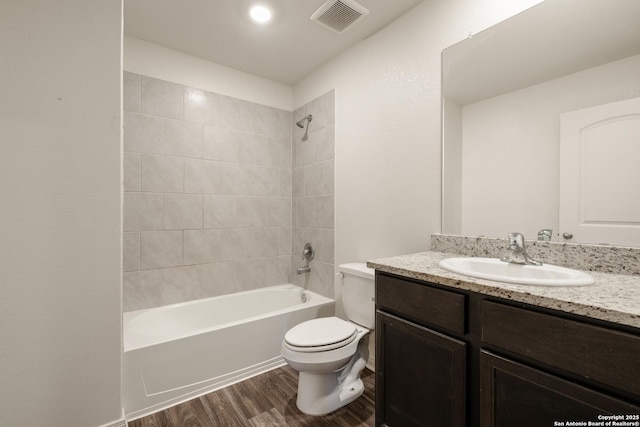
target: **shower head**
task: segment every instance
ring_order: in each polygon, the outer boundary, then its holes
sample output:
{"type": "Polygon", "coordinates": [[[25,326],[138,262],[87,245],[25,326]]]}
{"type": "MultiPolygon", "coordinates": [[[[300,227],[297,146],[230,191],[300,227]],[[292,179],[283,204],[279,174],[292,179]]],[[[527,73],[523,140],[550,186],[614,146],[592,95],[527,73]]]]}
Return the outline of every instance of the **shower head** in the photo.
{"type": "Polygon", "coordinates": [[[296,121],[296,125],[300,128],[304,128],[305,122],[306,121],[308,126],[308,124],[311,120],[312,122],[312,116],[310,113],[309,115],[304,117],[304,118],[297,122],[296,121]]]}
{"type": "Polygon", "coordinates": [[[302,138],[300,139],[303,141],[307,141],[308,138],[309,124],[312,120],[312,116],[313,115],[309,114],[295,124],[300,128],[304,128],[306,120],[306,127],[305,132],[302,138]]]}

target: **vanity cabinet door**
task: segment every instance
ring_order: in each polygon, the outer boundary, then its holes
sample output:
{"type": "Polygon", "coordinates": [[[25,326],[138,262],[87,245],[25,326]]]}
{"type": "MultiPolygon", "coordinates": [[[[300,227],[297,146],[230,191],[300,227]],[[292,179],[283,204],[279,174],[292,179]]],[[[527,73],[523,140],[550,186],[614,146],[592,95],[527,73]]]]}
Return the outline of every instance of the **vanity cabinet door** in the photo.
{"type": "Polygon", "coordinates": [[[403,427],[433,426],[444,427],[465,427],[465,406],[466,346],[464,342],[449,337],[383,312],[377,310],[376,319],[376,426],[403,427]]]}
{"type": "Polygon", "coordinates": [[[564,425],[568,422],[599,422],[598,415],[640,415],[640,408],[596,391],[515,362],[482,351],[480,357],[481,411],[481,427],[532,427],[564,425]]]}

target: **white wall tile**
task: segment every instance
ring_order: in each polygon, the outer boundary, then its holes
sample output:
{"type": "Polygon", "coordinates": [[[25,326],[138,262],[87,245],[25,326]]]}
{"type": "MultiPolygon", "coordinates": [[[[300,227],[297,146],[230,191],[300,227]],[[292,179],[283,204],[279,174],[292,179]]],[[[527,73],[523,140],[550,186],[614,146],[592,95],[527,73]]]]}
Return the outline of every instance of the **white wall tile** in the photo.
{"type": "Polygon", "coordinates": [[[318,163],[314,163],[304,167],[304,196],[326,195],[334,193],[334,160],[328,160],[318,163]]]}
{"type": "Polygon", "coordinates": [[[314,158],[314,162],[319,162],[335,158],[335,125],[328,125],[312,133],[309,137],[314,139],[315,149],[314,158]]]}
{"type": "Polygon", "coordinates": [[[278,248],[279,246],[278,254],[279,256],[286,255],[291,255],[292,233],[292,226],[288,226],[279,228],[279,241],[278,248]]]}
{"type": "Polygon", "coordinates": [[[328,160],[323,162],[322,161],[323,171],[322,177],[323,185],[323,194],[335,194],[335,160],[328,160]]]}
{"type": "Polygon", "coordinates": [[[164,194],[164,226],[165,230],[182,229],[196,229],[203,228],[203,196],[195,194],[164,194]]]}
{"type": "Polygon", "coordinates": [[[264,259],[256,259],[249,262],[236,262],[236,275],[239,287],[241,291],[255,289],[264,286],[266,275],[266,264],[264,259]]]}
{"type": "Polygon", "coordinates": [[[164,123],[164,154],[174,156],[203,158],[203,125],[198,124],[166,119],[164,123]]]}
{"type": "Polygon", "coordinates": [[[239,225],[238,216],[237,218],[236,196],[204,196],[204,228],[218,228],[235,227],[239,225]]]}
{"type": "Polygon", "coordinates": [[[252,187],[252,166],[232,163],[223,163],[220,165],[221,175],[221,181],[220,194],[229,195],[241,195],[245,196],[255,194],[251,191],[252,187]]]}
{"type": "Polygon", "coordinates": [[[334,229],[329,229],[311,228],[311,235],[309,239],[313,244],[315,251],[315,257],[316,261],[334,264],[334,229]]]}
{"type": "Polygon", "coordinates": [[[314,208],[313,219],[313,227],[334,229],[334,195],[329,195],[327,196],[319,196],[313,197],[314,208]]]}
{"type": "Polygon", "coordinates": [[[267,165],[282,168],[291,168],[292,154],[292,149],[291,138],[289,136],[285,137],[269,138],[267,144],[268,154],[267,152],[268,160],[267,165]]]}
{"type": "Polygon", "coordinates": [[[311,123],[310,132],[335,123],[335,91],[332,90],[310,102],[307,107],[307,111],[313,115],[313,120],[311,123]]]}
{"type": "Polygon", "coordinates": [[[236,267],[234,262],[220,262],[218,263],[210,263],[197,266],[201,277],[201,290],[203,298],[228,294],[240,291],[236,276],[236,267]]]}
{"type": "Polygon", "coordinates": [[[332,111],[327,101],[317,102],[313,112],[310,103],[293,113],[143,76],[128,75],[129,92],[140,92],[137,108],[132,94],[127,107],[142,113],[125,112],[125,215],[124,270],[141,268],[146,275],[132,275],[127,271],[129,307],[139,308],[223,294],[291,281],[308,286],[313,278],[315,287],[326,293],[332,285],[320,282],[333,279],[331,275],[318,272],[293,278],[290,271],[295,270],[304,242],[311,241],[320,253],[320,263],[333,257],[333,234],[320,229],[333,227],[333,176],[330,180],[325,174],[333,173],[334,141],[332,120],[323,118],[332,111]],[[321,127],[310,127],[308,142],[299,141],[305,131],[294,126],[292,118],[305,116],[308,111],[313,113],[316,125],[326,123],[321,127]],[[303,197],[308,191],[315,197],[303,197]]]}
{"type": "Polygon", "coordinates": [[[196,266],[182,266],[180,267],[162,269],[162,278],[161,293],[163,305],[177,303],[197,299],[201,297],[201,280],[199,271],[196,266]]]}
{"type": "Polygon", "coordinates": [[[161,285],[162,281],[161,270],[158,269],[154,270],[150,270],[130,272],[123,273],[123,311],[126,312],[154,307],[162,305],[161,285]]]}
{"type": "Polygon", "coordinates": [[[294,158],[294,167],[298,167],[307,165],[312,164],[314,160],[315,150],[315,143],[314,138],[310,137],[307,141],[303,141],[299,138],[294,138],[293,142],[294,158]]]}
{"type": "Polygon", "coordinates": [[[238,197],[236,201],[236,214],[239,227],[262,227],[266,225],[267,219],[267,199],[260,197],[238,197]]]}
{"type": "Polygon", "coordinates": [[[183,160],[180,158],[163,156],[141,155],[141,190],[152,192],[183,192],[183,160]]]}
{"type": "Polygon", "coordinates": [[[323,194],[324,183],[323,182],[323,168],[321,163],[314,163],[304,167],[304,196],[310,196],[319,195],[323,194]]]}
{"type": "Polygon", "coordinates": [[[123,141],[124,151],[136,152],[150,154],[162,154],[163,150],[163,120],[159,118],[135,113],[124,112],[123,117],[124,128],[123,135],[123,141]]]}
{"type": "Polygon", "coordinates": [[[124,71],[123,74],[123,110],[130,112],[140,112],[140,75],[124,71]]]}
{"type": "Polygon", "coordinates": [[[182,265],[183,261],[183,231],[145,231],[141,233],[141,251],[140,255],[141,259],[141,269],[149,269],[173,267],[182,265]]]}
{"type": "Polygon", "coordinates": [[[251,240],[250,229],[246,228],[225,228],[227,229],[215,230],[219,232],[220,239],[216,242],[216,247],[219,251],[220,257],[218,260],[223,261],[245,260],[249,258],[249,252],[253,242],[251,240]]]}
{"type": "Polygon", "coordinates": [[[178,84],[143,76],[141,76],[140,87],[140,111],[145,114],[183,120],[183,101],[184,87],[178,84]]]}
{"type": "Polygon", "coordinates": [[[226,96],[220,96],[220,126],[232,129],[249,132],[253,131],[252,116],[252,105],[250,102],[226,96]]]}
{"type": "Polygon", "coordinates": [[[292,221],[292,198],[269,198],[267,205],[267,219],[266,226],[277,226],[281,227],[290,226],[292,221]]]}
{"type": "Polygon", "coordinates": [[[303,197],[301,198],[296,198],[295,201],[294,218],[293,225],[297,227],[313,227],[313,210],[314,206],[312,197],[303,197]]]}
{"type": "Polygon", "coordinates": [[[305,180],[304,167],[297,167],[292,170],[292,193],[293,197],[301,197],[305,195],[305,180]]]}
{"type": "Polygon", "coordinates": [[[314,240],[316,237],[314,233],[315,229],[308,227],[293,227],[292,232],[292,253],[294,257],[298,257],[300,259],[305,243],[310,242],[313,246],[315,250],[317,245],[314,240]]]}
{"type": "Polygon", "coordinates": [[[206,229],[202,230],[184,230],[184,264],[187,265],[209,263],[217,261],[221,259],[219,246],[221,239],[221,234],[220,230],[211,230],[206,229]]]}
{"type": "Polygon", "coordinates": [[[248,247],[248,256],[253,259],[257,258],[274,257],[278,256],[278,246],[274,243],[278,242],[279,236],[279,229],[274,227],[258,227],[254,228],[250,228],[249,231],[250,244],[248,247]]]}
{"type": "Polygon", "coordinates": [[[136,271],[140,269],[140,233],[136,232],[123,232],[123,271],[127,272],[130,271],[136,271]]]}
{"type": "Polygon", "coordinates": [[[292,118],[293,158],[292,167],[293,223],[291,242],[291,282],[306,287],[329,297],[333,297],[335,243],[334,232],[335,223],[334,178],[335,136],[335,99],[334,90],[295,110],[292,118]],[[311,274],[296,275],[299,259],[296,254],[301,253],[306,241],[312,243],[316,252],[316,258],[311,264],[311,274]],[[294,122],[311,113],[314,117],[309,126],[309,137],[307,141],[300,141],[305,131],[296,127],[294,122]]]}
{"type": "Polygon", "coordinates": [[[186,87],[184,94],[184,119],[188,121],[217,126],[220,120],[220,95],[198,89],[186,87]]]}
{"type": "Polygon", "coordinates": [[[329,298],[334,298],[334,268],[333,261],[330,263],[319,262],[313,261],[311,264],[311,268],[309,284],[309,289],[312,291],[329,298]]]}
{"type": "Polygon", "coordinates": [[[265,259],[265,285],[269,286],[281,284],[290,283],[291,260],[291,256],[280,256],[282,257],[270,258],[265,259]]]}
{"type": "Polygon", "coordinates": [[[262,105],[253,104],[253,132],[272,137],[290,137],[291,133],[291,113],[284,110],[262,105]]]}
{"type": "Polygon", "coordinates": [[[293,174],[292,169],[288,169],[280,168],[279,171],[280,178],[279,191],[278,196],[283,197],[292,197],[293,193],[293,184],[292,182],[293,178],[293,174]]]}
{"type": "Polygon", "coordinates": [[[238,162],[239,143],[238,141],[242,133],[231,129],[209,126],[204,126],[204,158],[209,159],[233,162],[238,162]]]}
{"type": "Polygon", "coordinates": [[[269,163],[268,154],[268,140],[265,136],[248,133],[238,133],[238,160],[240,163],[257,165],[265,165],[269,163]]]}
{"type": "Polygon", "coordinates": [[[163,198],[161,194],[145,193],[124,193],[123,202],[123,225],[124,231],[163,230],[163,198]]]}
{"type": "Polygon", "coordinates": [[[191,159],[184,159],[184,191],[187,193],[216,194],[221,191],[222,175],[222,165],[217,162],[207,160],[191,159]]]}
{"type": "Polygon", "coordinates": [[[250,166],[250,189],[249,194],[256,196],[277,196],[280,192],[280,174],[278,168],[259,166],[250,166]]]}
{"type": "Polygon", "coordinates": [[[304,266],[303,262],[300,258],[300,256],[291,256],[290,259],[291,263],[290,278],[290,283],[291,283],[304,288],[305,289],[309,289],[310,285],[310,273],[297,274],[297,268],[304,266]]]}
{"type": "Polygon", "coordinates": [[[140,163],[140,153],[124,152],[123,155],[123,161],[124,191],[131,192],[141,190],[140,163]]]}

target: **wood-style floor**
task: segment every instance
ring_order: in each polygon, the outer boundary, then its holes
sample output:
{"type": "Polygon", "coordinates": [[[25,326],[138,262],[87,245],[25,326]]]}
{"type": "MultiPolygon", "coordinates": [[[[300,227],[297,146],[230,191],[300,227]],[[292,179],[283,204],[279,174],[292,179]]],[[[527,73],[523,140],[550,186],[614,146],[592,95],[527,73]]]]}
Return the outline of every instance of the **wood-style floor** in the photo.
{"type": "Polygon", "coordinates": [[[329,415],[317,417],[305,415],[298,410],[296,403],[298,373],[287,365],[236,384],[140,419],[128,422],[129,427],[292,427],[306,426],[319,427],[345,427],[374,426],[374,373],[368,369],[364,370],[361,376],[365,386],[365,390],[362,396],[350,404],[329,415]]]}

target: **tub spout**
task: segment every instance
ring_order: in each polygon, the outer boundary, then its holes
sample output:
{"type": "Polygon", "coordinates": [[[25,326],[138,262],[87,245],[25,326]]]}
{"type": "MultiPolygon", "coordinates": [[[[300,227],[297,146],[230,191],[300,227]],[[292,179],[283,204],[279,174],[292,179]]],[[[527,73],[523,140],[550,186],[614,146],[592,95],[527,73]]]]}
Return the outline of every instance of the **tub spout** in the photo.
{"type": "Polygon", "coordinates": [[[300,275],[305,273],[309,273],[311,270],[310,266],[308,265],[306,266],[297,268],[297,274],[300,275]]]}

